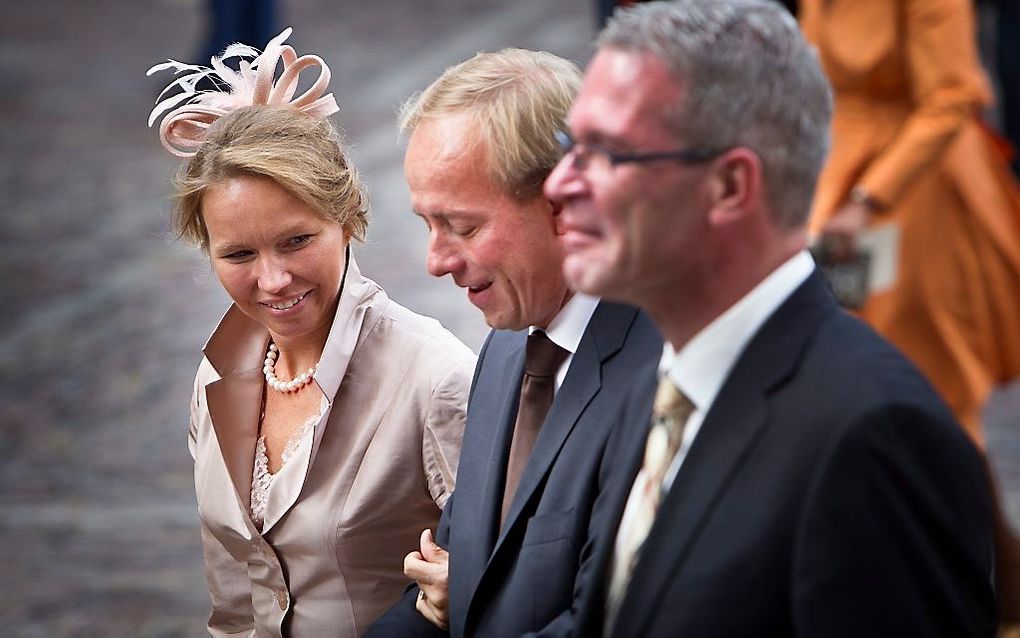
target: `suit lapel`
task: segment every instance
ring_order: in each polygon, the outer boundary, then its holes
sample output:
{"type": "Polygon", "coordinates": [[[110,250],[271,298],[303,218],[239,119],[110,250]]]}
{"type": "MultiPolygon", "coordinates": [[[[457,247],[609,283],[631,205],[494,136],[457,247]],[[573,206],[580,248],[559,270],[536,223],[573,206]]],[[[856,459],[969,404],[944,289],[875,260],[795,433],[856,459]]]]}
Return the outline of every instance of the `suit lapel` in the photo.
{"type": "Polygon", "coordinates": [[[728,390],[720,393],[702,426],[670,490],[666,495],[644,546],[649,551],[643,551],[632,575],[632,581],[640,586],[629,588],[621,607],[617,626],[639,629],[635,622],[651,616],[668,582],[682,566],[683,560],[731,479],[767,424],[767,407],[759,387],[747,386],[745,382],[733,378],[734,383],[727,383],[728,390]]]}
{"type": "Polygon", "coordinates": [[[208,410],[224,462],[238,499],[238,505],[250,523],[249,511],[251,485],[264,379],[261,368],[269,337],[264,327],[243,314],[237,306],[231,305],[203,349],[206,358],[221,377],[205,387],[208,410]]]}
{"type": "Polygon", "coordinates": [[[636,383],[630,387],[629,396],[622,415],[624,422],[617,426],[616,434],[609,442],[613,472],[605,488],[605,512],[602,524],[597,531],[598,536],[591,562],[591,572],[586,578],[587,593],[584,597],[579,612],[579,635],[601,635],[611,566],[615,550],[616,535],[625,509],[634,480],[643,463],[645,442],[650,422],[651,407],[656,383],[658,361],[646,365],[635,372],[636,383]]]}
{"type": "MultiPolygon", "coordinates": [[[[489,511],[489,520],[493,522],[499,534],[494,547],[485,557],[484,572],[480,568],[478,580],[472,586],[469,613],[484,578],[493,565],[501,564],[500,554],[517,550],[514,546],[505,543],[513,528],[527,524],[528,505],[538,493],[562,448],[589,404],[600,390],[602,365],[621,350],[638,312],[633,308],[604,302],[599,304],[584,333],[572,360],[567,375],[543,424],[507,515],[507,520],[502,529],[498,529],[506,461],[515,419],[511,417],[506,425],[505,438],[499,439],[496,449],[502,446],[502,456],[490,462],[490,472],[494,468],[499,487],[498,493],[490,495],[496,506],[489,511]]],[[[524,345],[522,341],[519,365],[514,366],[517,391],[519,395],[520,378],[523,374],[523,355],[524,345]]],[[[516,415],[516,401],[512,413],[516,415]]]]}
{"type": "MultiPolygon", "coordinates": [[[[346,253],[346,263],[340,297],[335,316],[320,359],[315,381],[329,404],[328,412],[332,412],[333,405],[358,345],[371,330],[385,312],[390,300],[377,284],[363,276],[348,246],[346,253]],[[369,312],[376,308],[378,312],[369,312]]],[[[328,413],[315,430],[308,463],[302,482],[306,481],[310,474],[325,431],[330,421],[328,413]]],[[[297,492],[283,511],[289,510],[296,498],[297,492]]]]}
{"type": "MultiPolygon", "coordinates": [[[[336,313],[323,349],[314,382],[322,392],[326,405],[324,415],[315,426],[308,457],[295,456],[287,464],[304,465],[303,471],[294,474],[294,468],[284,468],[278,473],[269,497],[262,532],[267,535],[296,503],[312,471],[323,436],[331,421],[331,416],[343,379],[348,378],[348,369],[356,353],[357,346],[379,320],[389,302],[384,292],[372,281],[363,277],[348,248],[344,280],[336,313]]],[[[358,392],[356,382],[350,392],[354,396],[369,396],[369,391],[358,392]]]]}
{"type": "Polygon", "coordinates": [[[224,462],[238,498],[238,503],[245,515],[249,515],[249,507],[263,383],[261,368],[232,374],[206,386],[206,396],[210,416],[224,462]]]}
{"type": "Polygon", "coordinates": [[[477,393],[469,405],[468,420],[472,427],[492,434],[483,445],[488,448],[482,457],[485,465],[477,475],[482,480],[480,506],[475,512],[457,510],[460,533],[474,537],[474,542],[464,543],[460,561],[464,563],[465,573],[470,574],[467,592],[474,592],[493,550],[499,531],[508,452],[515,422],[523,373],[526,332],[516,334],[505,356],[501,357],[498,353],[490,353],[502,370],[487,383],[493,392],[477,393]]]}
{"type": "Polygon", "coordinates": [[[822,317],[837,310],[817,270],[770,317],[747,346],[713,403],[672,486],[665,497],[632,576],[632,581],[621,607],[616,626],[636,635],[640,635],[658,607],[670,581],[675,579],[710,515],[769,423],[768,396],[794,372],[822,317]]]}
{"type": "Polygon", "coordinates": [[[507,515],[507,522],[501,531],[493,556],[497,553],[509,530],[519,522],[528,502],[542,483],[564,444],[587,406],[601,388],[601,366],[621,349],[637,311],[633,308],[601,303],[589,322],[571,362],[567,375],[543,424],[507,515]]]}

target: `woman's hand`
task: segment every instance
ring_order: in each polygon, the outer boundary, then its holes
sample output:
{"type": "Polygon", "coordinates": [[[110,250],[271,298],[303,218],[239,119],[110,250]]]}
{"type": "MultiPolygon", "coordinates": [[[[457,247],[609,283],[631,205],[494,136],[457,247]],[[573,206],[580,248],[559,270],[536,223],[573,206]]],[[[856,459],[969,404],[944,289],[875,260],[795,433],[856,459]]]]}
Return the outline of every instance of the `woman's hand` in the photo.
{"type": "Polygon", "coordinates": [[[841,261],[851,260],[857,254],[859,236],[869,223],[872,212],[872,208],[866,204],[855,202],[848,202],[839,208],[824,226],[821,233],[821,240],[834,260],[841,261]]]}
{"type": "Polygon", "coordinates": [[[406,576],[415,580],[420,590],[415,609],[433,624],[442,629],[447,629],[449,621],[448,610],[448,552],[434,542],[431,530],[426,529],[422,532],[420,540],[420,551],[411,552],[404,558],[404,572],[406,576]]]}

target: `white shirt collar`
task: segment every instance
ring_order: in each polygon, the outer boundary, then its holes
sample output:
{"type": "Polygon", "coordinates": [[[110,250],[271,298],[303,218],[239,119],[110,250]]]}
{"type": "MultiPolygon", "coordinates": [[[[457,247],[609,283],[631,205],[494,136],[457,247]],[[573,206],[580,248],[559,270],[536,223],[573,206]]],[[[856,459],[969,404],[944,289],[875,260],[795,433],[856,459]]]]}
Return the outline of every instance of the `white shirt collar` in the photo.
{"type": "Polygon", "coordinates": [[[697,410],[703,413],[710,407],[736,361],[749,341],[767,319],[810,275],[814,269],[814,262],[807,251],[801,251],[777,268],[746,295],[703,329],[676,353],[668,340],[665,344],[659,367],[660,376],[667,373],[681,390],[692,402],[697,410]]]}
{"type": "MultiPolygon", "coordinates": [[[[572,354],[576,353],[580,341],[599,302],[599,298],[578,293],[574,293],[571,298],[557,314],[544,331],[549,339],[572,354]]],[[[532,326],[528,330],[529,335],[539,328],[532,326]]]]}

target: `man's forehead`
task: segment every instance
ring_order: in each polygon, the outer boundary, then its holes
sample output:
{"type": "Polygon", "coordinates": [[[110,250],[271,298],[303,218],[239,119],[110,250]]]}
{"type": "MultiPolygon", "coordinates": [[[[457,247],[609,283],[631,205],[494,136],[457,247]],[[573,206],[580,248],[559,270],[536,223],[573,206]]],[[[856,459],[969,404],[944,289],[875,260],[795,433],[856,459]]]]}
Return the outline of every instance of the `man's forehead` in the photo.
{"type": "Polygon", "coordinates": [[[589,125],[588,118],[597,120],[600,129],[607,133],[626,130],[634,121],[647,123],[653,119],[660,120],[664,113],[671,112],[680,99],[681,93],[680,83],[670,73],[665,63],[659,58],[650,53],[624,50],[606,47],[600,50],[590,64],[579,96],[570,114],[569,120],[573,126],[579,118],[589,125]]]}
{"type": "Polygon", "coordinates": [[[436,159],[450,159],[477,152],[480,142],[480,137],[477,132],[477,123],[471,113],[464,111],[441,114],[423,118],[416,126],[409,141],[409,146],[418,143],[427,144],[436,159]]]}
{"type": "Polygon", "coordinates": [[[603,82],[610,80],[619,86],[630,86],[640,83],[675,85],[676,78],[671,75],[668,64],[663,59],[651,52],[610,47],[602,47],[596,54],[589,65],[585,75],[585,82],[589,84],[593,76],[598,76],[603,82]]]}

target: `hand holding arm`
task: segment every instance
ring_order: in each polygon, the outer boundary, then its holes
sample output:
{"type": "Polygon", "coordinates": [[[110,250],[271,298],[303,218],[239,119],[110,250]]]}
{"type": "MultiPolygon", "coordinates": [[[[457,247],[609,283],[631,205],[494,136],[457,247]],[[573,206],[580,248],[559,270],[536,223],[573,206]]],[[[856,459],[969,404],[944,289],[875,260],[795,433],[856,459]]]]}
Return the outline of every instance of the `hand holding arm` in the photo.
{"type": "Polygon", "coordinates": [[[447,629],[449,621],[448,610],[448,552],[434,542],[431,530],[426,529],[422,532],[420,540],[420,551],[411,552],[404,558],[404,572],[406,576],[415,580],[420,591],[416,604],[416,609],[433,624],[441,629],[447,629]]]}

